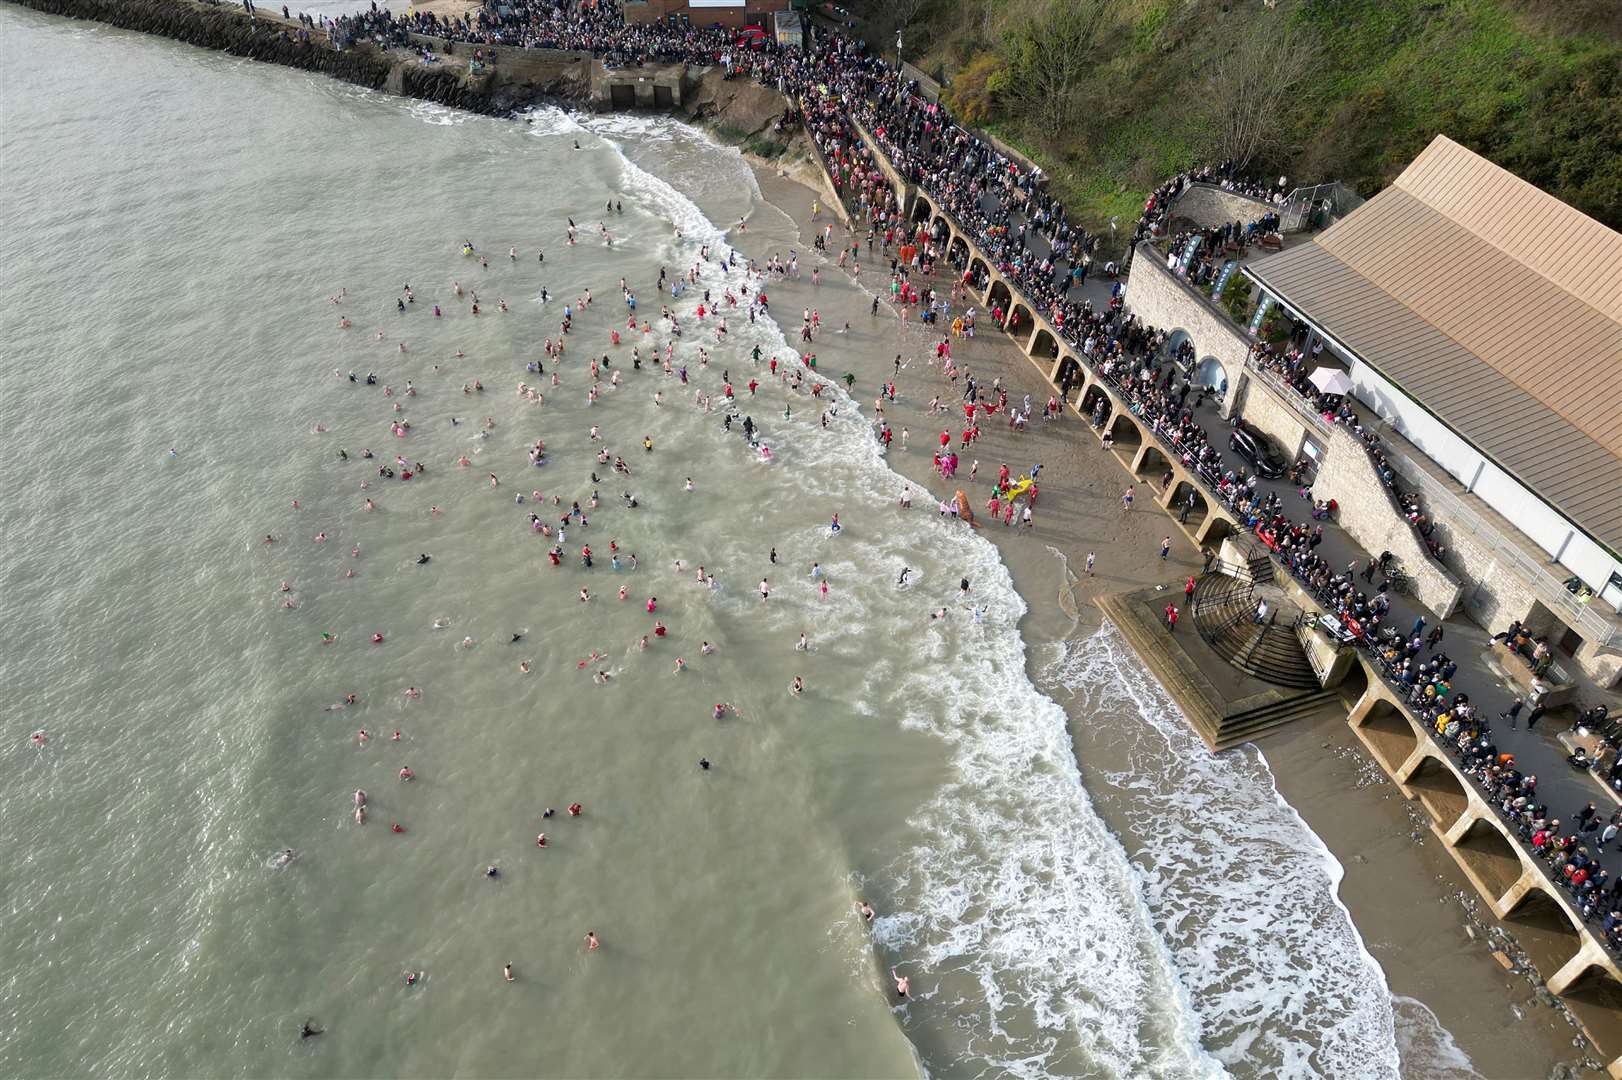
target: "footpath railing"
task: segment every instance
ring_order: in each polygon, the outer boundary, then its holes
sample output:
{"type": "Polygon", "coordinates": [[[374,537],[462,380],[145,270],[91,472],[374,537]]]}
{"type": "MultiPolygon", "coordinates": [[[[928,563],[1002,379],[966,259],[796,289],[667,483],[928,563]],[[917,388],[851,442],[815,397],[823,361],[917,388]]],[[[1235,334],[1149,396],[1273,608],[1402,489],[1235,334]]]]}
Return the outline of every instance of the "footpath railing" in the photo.
{"type": "Polygon", "coordinates": [[[1253,356],[1247,356],[1245,366],[1252,375],[1276,391],[1288,406],[1320,432],[1327,432],[1330,425],[1314,407],[1312,402],[1303,396],[1287,379],[1256,361],[1253,356]]]}

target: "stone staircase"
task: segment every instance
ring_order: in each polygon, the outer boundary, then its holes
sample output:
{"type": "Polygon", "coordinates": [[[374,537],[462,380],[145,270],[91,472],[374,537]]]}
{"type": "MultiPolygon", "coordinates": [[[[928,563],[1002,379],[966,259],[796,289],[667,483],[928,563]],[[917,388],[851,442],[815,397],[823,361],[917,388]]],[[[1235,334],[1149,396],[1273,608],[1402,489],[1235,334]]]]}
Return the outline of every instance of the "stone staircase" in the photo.
{"type": "Polygon", "coordinates": [[[1137,655],[1173,697],[1197,733],[1213,751],[1221,751],[1248,742],[1280,726],[1326,710],[1343,711],[1345,707],[1337,692],[1319,688],[1315,679],[1311,690],[1275,686],[1235,699],[1219,690],[1200,666],[1213,663],[1200,638],[1168,634],[1150,601],[1135,594],[1097,596],[1095,603],[1121,632],[1137,655]]]}
{"type": "MultiPolygon", "coordinates": [[[[1224,573],[1208,573],[1200,577],[1195,595],[1196,603],[1192,620],[1202,639],[1222,658],[1245,673],[1270,684],[1297,689],[1318,689],[1321,685],[1290,623],[1278,621],[1277,602],[1264,625],[1254,622],[1256,603],[1255,585],[1248,570],[1234,576],[1224,573]]],[[[1272,574],[1271,562],[1263,558],[1269,581],[1272,574]]]]}

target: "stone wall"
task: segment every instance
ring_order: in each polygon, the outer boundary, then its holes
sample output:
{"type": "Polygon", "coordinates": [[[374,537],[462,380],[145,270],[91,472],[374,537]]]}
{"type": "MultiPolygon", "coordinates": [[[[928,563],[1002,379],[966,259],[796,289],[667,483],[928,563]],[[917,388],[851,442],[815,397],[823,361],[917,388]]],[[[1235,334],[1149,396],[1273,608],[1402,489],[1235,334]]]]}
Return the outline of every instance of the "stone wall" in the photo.
{"type": "Polygon", "coordinates": [[[1278,442],[1288,458],[1293,461],[1298,457],[1307,431],[1307,423],[1297,410],[1281,398],[1281,393],[1250,371],[1246,369],[1242,396],[1238,399],[1245,420],[1278,442]]]}
{"type": "Polygon", "coordinates": [[[1216,227],[1235,220],[1247,224],[1279,208],[1268,202],[1227,191],[1211,184],[1191,184],[1172,204],[1171,217],[1186,219],[1202,227],[1216,227]]]}
{"type": "Polygon", "coordinates": [[[1440,619],[1452,614],[1461,598],[1463,587],[1453,574],[1429,556],[1406,519],[1396,511],[1360,441],[1339,424],[1330,428],[1324,458],[1312,490],[1317,498],[1333,498],[1339,504],[1338,521],[1342,528],[1366,551],[1376,555],[1388,549],[1395,555],[1399,566],[1410,578],[1415,599],[1440,619]]]}
{"type": "Polygon", "coordinates": [[[1166,254],[1149,245],[1140,245],[1131,265],[1125,299],[1127,308],[1148,325],[1170,332],[1180,329],[1188,333],[1196,351],[1196,359],[1215,357],[1226,370],[1228,382],[1228,397],[1225,402],[1225,413],[1230,411],[1243,382],[1244,362],[1250,343],[1248,332],[1236,324],[1219,308],[1166,268],[1166,254]]]}

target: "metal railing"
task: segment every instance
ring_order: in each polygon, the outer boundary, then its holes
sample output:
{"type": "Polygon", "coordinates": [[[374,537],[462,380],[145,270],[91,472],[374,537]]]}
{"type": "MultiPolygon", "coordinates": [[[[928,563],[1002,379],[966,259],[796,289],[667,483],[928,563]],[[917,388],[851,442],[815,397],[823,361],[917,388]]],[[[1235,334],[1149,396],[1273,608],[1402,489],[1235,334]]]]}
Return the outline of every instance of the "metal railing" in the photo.
{"type": "Polygon", "coordinates": [[[1281,214],[1281,230],[1288,232],[1300,231],[1307,225],[1315,212],[1322,210],[1328,215],[1343,217],[1366,201],[1340,182],[1295,188],[1286,199],[1281,214]]]}
{"type": "Polygon", "coordinates": [[[1327,433],[1331,427],[1308,399],[1303,396],[1294,386],[1276,372],[1258,363],[1251,354],[1246,356],[1245,367],[1254,375],[1279,394],[1290,408],[1312,424],[1315,429],[1327,433]]]}

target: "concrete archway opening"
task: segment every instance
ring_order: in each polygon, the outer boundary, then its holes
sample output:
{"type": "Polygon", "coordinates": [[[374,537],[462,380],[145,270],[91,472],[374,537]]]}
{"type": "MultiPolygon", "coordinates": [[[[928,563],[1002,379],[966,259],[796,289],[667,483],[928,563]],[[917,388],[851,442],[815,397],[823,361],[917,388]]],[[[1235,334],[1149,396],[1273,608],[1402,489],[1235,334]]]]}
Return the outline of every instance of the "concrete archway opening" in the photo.
{"type": "Polygon", "coordinates": [[[1160,354],[1162,358],[1176,363],[1180,370],[1187,371],[1193,363],[1194,355],[1194,347],[1190,334],[1186,329],[1179,327],[1171,331],[1163,345],[1160,354]]]}
{"type": "Polygon", "coordinates": [[[1493,823],[1485,820],[1476,820],[1454,847],[1456,855],[1481,885],[1482,889],[1493,897],[1502,897],[1520,877],[1523,867],[1520,857],[1509,841],[1493,823]]]}
{"type": "Polygon", "coordinates": [[[1060,347],[1058,342],[1046,328],[1042,327],[1038,329],[1032,340],[1030,352],[1033,357],[1046,360],[1056,359],[1060,353],[1060,347]]]}
{"type": "Polygon", "coordinates": [[[1114,407],[1110,396],[1100,384],[1096,382],[1086,387],[1079,409],[1101,436],[1112,416],[1114,407]]]}
{"type": "Polygon", "coordinates": [[[1059,388],[1061,398],[1068,402],[1085,386],[1085,371],[1074,357],[1066,355],[1060,359],[1054,375],[1054,382],[1059,388]]]}
{"type": "Polygon", "coordinates": [[[1215,548],[1225,539],[1238,535],[1238,530],[1232,521],[1222,514],[1211,515],[1201,528],[1194,533],[1198,543],[1205,547],[1215,548]]]}
{"type": "Polygon", "coordinates": [[[1418,735],[1404,713],[1389,701],[1382,698],[1375,702],[1359,728],[1371,751],[1388,773],[1393,773],[1403,764],[1419,743],[1418,735]]]}
{"type": "MultiPolygon", "coordinates": [[[[1134,473],[1139,480],[1147,483],[1158,492],[1163,492],[1166,486],[1161,482],[1167,471],[1171,469],[1171,462],[1157,444],[1151,442],[1143,448],[1134,473]]],[[[1172,483],[1177,482],[1174,475],[1172,483]]]]}
{"type": "Polygon", "coordinates": [[[1427,756],[1408,778],[1407,785],[1427,811],[1438,828],[1445,831],[1457,822],[1468,806],[1468,794],[1451,768],[1436,758],[1427,756]]]}
{"type": "Polygon", "coordinates": [[[1166,506],[1175,516],[1178,521],[1192,532],[1197,533],[1210,513],[1209,504],[1204,492],[1185,478],[1174,478],[1172,495],[1166,506]]]}
{"type": "Polygon", "coordinates": [[[1106,429],[1111,441],[1113,452],[1127,462],[1132,461],[1143,441],[1141,430],[1131,414],[1122,412],[1116,414],[1107,422],[1106,429]]]}
{"type": "Polygon", "coordinates": [[[1603,965],[1590,965],[1560,993],[1562,1000],[1578,1019],[1599,1048],[1609,1057],[1622,1045],[1622,983],[1603,965]]]}
{"type": "Polygon", "coordinates": [[[1546,979],[1575,956],[1582,945],[1581,930],[1564,908],[1548,890],[1551,886],[1540,886],[1530,890],[1503,918],[1504,923],[1513,925],[1516,938],[1546,979]]]}
{"type": "Polygon", "coordinates": [[[1033,324],[1033,320],[1029,308],[1023,303],[1015,302],[1012,307],[1004,326],[1006,331],[1017,338],[1022,340],[1030,334],[1033,324]]]}
{"type": "Polygon", "coordinates": [[[963,269],[969,260],[969,249],[967,244],[961,236],[952,236],[948,246],[948,260],[950,264],[959,270],[963,269]]]}
{"type": "Polygon", "coordinates": [[[999,309],[1003,312],[1005,317],[1011,306],[1012,296],[1008,286],[1002,279],[994,279],[988,290],[986,303],[994,309],[999,309]]]}
{"type": "Polygon", "coordinates": [[[1195,387],[1212,387],[1217,397],[1225,397],[1229,385],[1227,370],[1220,360],[1213,356],[1208,355],[1200,359],[1193,372],[1191,379],[1195,387]]]}
{"type": "Polygon", "coordinates": [[[915,223],[928,222],[935,214],[934,208],[928,199],[920,194],[915,197],[911,216],[911,220],[915,223]]]}

